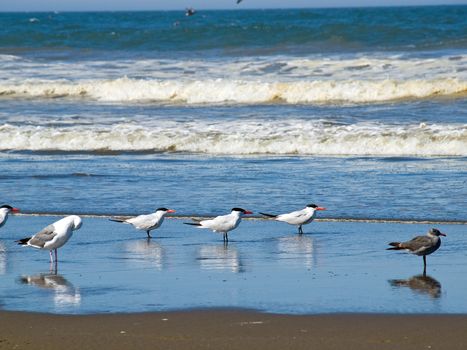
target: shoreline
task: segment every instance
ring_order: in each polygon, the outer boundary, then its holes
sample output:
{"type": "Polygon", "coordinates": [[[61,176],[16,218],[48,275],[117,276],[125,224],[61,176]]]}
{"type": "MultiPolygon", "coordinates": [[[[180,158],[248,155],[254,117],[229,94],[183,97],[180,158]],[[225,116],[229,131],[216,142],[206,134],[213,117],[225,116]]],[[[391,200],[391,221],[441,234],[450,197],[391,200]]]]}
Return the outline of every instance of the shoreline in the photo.
{"type": "MultiPolygon", "coordinates": [[[[389,223],[412,224],[435,224],[458,225],[467,225],[467,220],[437,220],[415,219],[402,219],[380,218],[314,218],[313,222],[326,222],[359,223],[389,223]]],[[[106,214],[82,213],[52,212],[37,212],[35,213],[25,212],[16,213],[12,216],[37,217],[46,217],[76,215],[86,218],[100,218],[123,217],[131,217],[141,215],[141,213],[106,214]]],[[[192,218],[204,220],[205,219],[209,219],[214,217],[217,215],[199,215],[196,214],[192,215],[171,215],[166,217],[166,219],[188,220],[192,218]]],[[[243,217],[242,220],[251,221],[257,220],[258,221],[271,221],[271,219],[255,215],[247,217],[243,217]]]]}
{"type": "Polygon", "coordinates": [[[8,311],[0,311],[0,349],[83,349],[127,349],[131,348],[146,349],[288,349],[373,349],[383,347],[387,349],[465,349],[467,345],[467,315],[427,314],[339,314],[293,315],[272,314],[243,310],[222,309],[121,314],[73,315],[60,315],[39,313],[8,311]]]}

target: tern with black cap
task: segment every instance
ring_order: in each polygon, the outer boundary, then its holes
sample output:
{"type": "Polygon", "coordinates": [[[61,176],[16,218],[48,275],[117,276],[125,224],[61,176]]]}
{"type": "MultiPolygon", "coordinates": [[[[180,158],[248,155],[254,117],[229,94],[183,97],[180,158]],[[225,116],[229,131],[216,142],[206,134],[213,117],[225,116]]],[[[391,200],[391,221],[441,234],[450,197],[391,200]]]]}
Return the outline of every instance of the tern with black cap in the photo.
{"type": "Polygon", "coordinates": [[[219,216],[212,219],[204,220],[192,223],[186,223],[184,224],[195,226],[199,228],[204,228],[211,229],[213,232],[222,233],[224,242],[227,243],[228,241],[228,232],[233,230],[238,227],[241,221],[243,215],[253,214],[253,212],[240,208],[233,208],[230,214],[219,216]]]}
{"type": "Polygon", "coordinates": [[[157,209],[154,213],[145,215],[140,215],[135,217],[129,218],[122,218],[116,217],[108,219],[115,222],[125,223],[133,225],[136,229],[146,231],[148,238],[152,238],[150,231],[159,228],[162,224],[166,215],[170,213],[175,213],[176,211],[172,209],[168,209],[163,207],[157,209]]]}
{"type": "Polygon", "coordinates": [[[311,223],[315,217],[316,211],[321,211],[327,209],[314,204],[308,204],[304,209],[287,213],[277,215],[265,213],[259,213],[262,215],[275,220],[278,221],[287,223],[291,225],[298,226],[298,233],[303,234],[302,226],[311,223]]]}

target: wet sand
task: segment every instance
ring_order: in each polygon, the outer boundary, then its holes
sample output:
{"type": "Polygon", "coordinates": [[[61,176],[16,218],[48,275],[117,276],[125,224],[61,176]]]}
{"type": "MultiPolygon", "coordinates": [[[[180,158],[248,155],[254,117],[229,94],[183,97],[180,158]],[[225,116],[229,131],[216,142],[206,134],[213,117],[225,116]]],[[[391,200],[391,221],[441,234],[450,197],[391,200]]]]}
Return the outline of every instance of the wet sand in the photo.
{"type": "Polygon", "coordinates": [[[308,315],[307,316],[267,314],[246,311],[228,310],[202,311],[96,315],[60,315],[14,312],[0,312],[0,349],[138,349],[322,349],[361,349],[467,349],[467,315],[396,315],[350,314],[308,315]]]}
{"type": "Polygon", "coordinates": [[[306,226],[306,234],[298,235],[294,227],[272,221],[246,220],[231,235],[229,244],[224,246],[221,236],[205,230],[199,230],[183,224],[183,220],[176,219],[166,220],[161,228],[155,231],[153,239],[147,240],[145,232],[139,232],[128,226],[110,222],[104,218],[84,218],[84,225],[59,252],[58,271],[50,271],[49,257],[47,252],[19,246],[14,242],[28,232],[36,232],[59,217],[31,217],[12,217],[0,236],[0,310],[62,314],[103,314],[176,311],[199,309],[245,309],[278,314],[331,314],[335,313],[368,314],[467,314],[465,252],[467,245],[464,225],[442,224],[436,227],[448,234],[439,250],[428,257],[427,278],[420,277],[423,267],[422,258],[403,252],[386,251],[387,242],[409,238],[416,234],[425,232],[432,226],[426,224],[345,222],[316,222],[306,226]]]}

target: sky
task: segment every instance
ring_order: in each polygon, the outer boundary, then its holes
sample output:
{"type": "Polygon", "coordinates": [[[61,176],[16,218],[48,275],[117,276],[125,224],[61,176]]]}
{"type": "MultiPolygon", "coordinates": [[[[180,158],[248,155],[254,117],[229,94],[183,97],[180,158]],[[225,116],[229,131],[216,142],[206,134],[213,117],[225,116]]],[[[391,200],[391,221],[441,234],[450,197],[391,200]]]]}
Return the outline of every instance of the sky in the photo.
{"type": "Polygon", "coordinates": [[[170,10],[183,9],[187,7],[192,7],[198,9],[238,9],[261,8],[301,8],[324,7],[343,7],[366,6],[393,6],[416,5],[457,4],[467,4],[467,0],[354,0],[243,0],[240,4],[236,5],[236,0],[109,0],[105,1],[87,0],[0,0],[0,12],[7,11],[101,11],[110,10],[114,11],[127,10],[170,10]]]}

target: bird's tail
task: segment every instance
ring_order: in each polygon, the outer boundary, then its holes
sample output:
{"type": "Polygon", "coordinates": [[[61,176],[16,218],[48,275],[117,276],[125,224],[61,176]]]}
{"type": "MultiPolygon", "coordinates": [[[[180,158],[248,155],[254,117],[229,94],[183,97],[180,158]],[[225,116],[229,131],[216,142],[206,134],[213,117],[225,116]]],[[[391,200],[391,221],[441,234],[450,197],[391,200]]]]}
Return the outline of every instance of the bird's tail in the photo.
{"type": "Polygon", "coordinates": [[[17,245],[27,245],[27,242],[32,238],[30,237],[26,237],[28,238],[24,238],[16,241],[15,242],[19,244],[17,245]]]}
{"type": "Polygon", "coordinates": [[[198,226],[202,226],[199,222],[191,223],[185,223],[187,222],[183,223],[187,225],[198,226]]]}
{"type": "Polygon", "coordinates": [[[109,218],[110,221],[118,222],[122,223],[125,222],[125,219],[117,218],[109,218]]]}
{"type": "Polygon", "coordinates": [[[394,287],[404,286],[408,285],[408,281],[407,280],[397,279],[392,279],[394,280],[389,280],[390,285],[394,287]]]}
{"type": "Polygon", "coordinates": [[[263,215],[264,216],[272,218],[276,218],[277,216],[277,215],[265,213],[260,212],[259,214],[263,215]]]}
{"type": "Polygon", "coordinates": [[[398,250],[405,249],[401,247],[401,243],[399,242],[392,242],[388,244],[393,247],[389,248],[385,249],[387,250],[398,250]]]}

